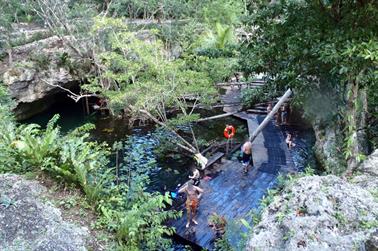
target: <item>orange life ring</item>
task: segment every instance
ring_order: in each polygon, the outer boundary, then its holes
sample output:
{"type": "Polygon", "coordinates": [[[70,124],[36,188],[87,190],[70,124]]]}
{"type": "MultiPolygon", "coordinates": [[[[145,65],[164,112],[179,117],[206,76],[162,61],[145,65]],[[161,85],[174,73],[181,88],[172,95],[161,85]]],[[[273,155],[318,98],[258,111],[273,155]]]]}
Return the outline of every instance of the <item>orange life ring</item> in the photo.
{"type": "Polygon", "coordinates": [[[229,139],[233,137],[234,137],[235,133],[235,129],[232,125],[228,125],[224,130],[224,134],[225,138],[229,139]]]}

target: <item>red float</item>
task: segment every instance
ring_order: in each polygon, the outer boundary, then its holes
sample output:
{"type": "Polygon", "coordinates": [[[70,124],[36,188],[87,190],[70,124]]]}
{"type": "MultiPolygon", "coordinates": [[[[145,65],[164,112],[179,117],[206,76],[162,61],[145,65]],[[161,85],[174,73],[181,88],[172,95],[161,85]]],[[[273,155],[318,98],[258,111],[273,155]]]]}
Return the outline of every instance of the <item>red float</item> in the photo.
{"type": "Polygon", "coordinates": [[[224,130],[224,134],[225,138],[230,139],[234,137],[235,133],[235,128],[231,125],[227,125],[225,129],[224,130]]]}

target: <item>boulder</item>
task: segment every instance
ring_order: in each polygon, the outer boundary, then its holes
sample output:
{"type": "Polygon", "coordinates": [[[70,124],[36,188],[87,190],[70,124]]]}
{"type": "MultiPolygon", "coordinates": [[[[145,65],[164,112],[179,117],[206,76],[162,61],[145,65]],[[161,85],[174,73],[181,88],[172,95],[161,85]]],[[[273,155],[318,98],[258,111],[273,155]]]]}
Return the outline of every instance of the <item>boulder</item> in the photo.
{"type": "Polygon", "coordinates": [[[43,200],[41,196],[47,189],[35,181],[29,181],[19,176],[7,174],[0,176],[0,250],[32,250],[71,251],[86,250],[86,242],[89,237],[89,233],[87,228],[77,226],[71,223],[65,222],[62,218],[61,211],[50,203],[43,200]]]}
{"type": "Polygon", "coordinates": [[[335,174],[340,174],[344,172],[346,168],[346,162],[344,157],[342,153],[342,149],[340,146],[343,144],[342,139],[343,139],[341,130],[338,126],[334,125],[324,124],[319,121],[321,120],[317,120],[312,123],[312,126],[315,134],[316,140],[314,148],[316,157],[323,168],[324,167],[327,171],[330,171],[335,174]]]}
{"type": "Polygon", "coordinates": [[[369,156],[367,158],[358,168],[356,172],[356,176],[354,176],[351,180],[351,182],[373,193],[377,193],[378,195],[378,149],[377,149],[369,156]]]}
{"type": "Polygon", "coordinates": [[[276,197],[274,201],[263,211],[261,222],[254,227],[251,237],[247,245],[247,250],[323,250],[363,250],[367,246],[375,246],[376,237],[371,236],[377,231],[378,223],[378,205],[377,200],[371,193],[359,186],[333,175],[326,176],[311,176],[301,178],[286,188],[281,195],[276,197]]]}

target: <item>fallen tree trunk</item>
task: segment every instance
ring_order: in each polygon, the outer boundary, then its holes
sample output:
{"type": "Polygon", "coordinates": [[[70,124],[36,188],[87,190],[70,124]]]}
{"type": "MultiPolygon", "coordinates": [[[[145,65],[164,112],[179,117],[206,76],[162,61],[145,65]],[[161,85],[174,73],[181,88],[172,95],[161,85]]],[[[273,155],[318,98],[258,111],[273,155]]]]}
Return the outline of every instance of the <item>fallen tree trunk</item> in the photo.
{"type": "Polygon", "coordinates": [[[199,119],[195,122],[199,122],[211,120],[225,117],[233,115],[239,112],[237,111],[235,112],[227,113],[219,115],[217,115],[205,118],[199,119]]]}
{"type": "Polygon", "coordinates": [[[285,93],[280,99],[279,101],[274,107],[271,112],[267,115],[263,121],[257,128],[250,137],[249,139],[252,143],[254,140],[257,136],[266,126],[269,122],[274,116],[274,115],[280,108],[283,103],[289,98],[292,93],[292,92],[289,88],[285,93]]]}

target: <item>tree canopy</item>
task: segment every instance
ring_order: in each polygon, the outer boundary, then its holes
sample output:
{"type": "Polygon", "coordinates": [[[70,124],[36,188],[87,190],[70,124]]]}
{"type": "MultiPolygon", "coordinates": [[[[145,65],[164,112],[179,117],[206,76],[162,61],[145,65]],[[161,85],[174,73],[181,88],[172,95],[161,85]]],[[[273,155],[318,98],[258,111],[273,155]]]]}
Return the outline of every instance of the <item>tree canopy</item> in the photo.
{"type": "Polygon", "coordinates": [[[321,1],[307,0],[292,1],[255,1],[249,5],[250,17],[246,24],[250,27],[251,39],[244,43],[240,62],[244,71],[252,73],[265,73],[278,88],[293,88],[298,102],[305,107],[308,117],[314,118],[324,123],[341,123],[345,130],[341,136],[345,139],[346,144],[345,151],[351,166],[355,166],[359,155],[367,152],[362,142],[367,140],[363,132],[366,125],[366,118],[363,114],[367,112],[366,88],[376,89],[378,77],[378,49],[378,2],[369,0],[357,1],[345,0],[321,1]]]}

